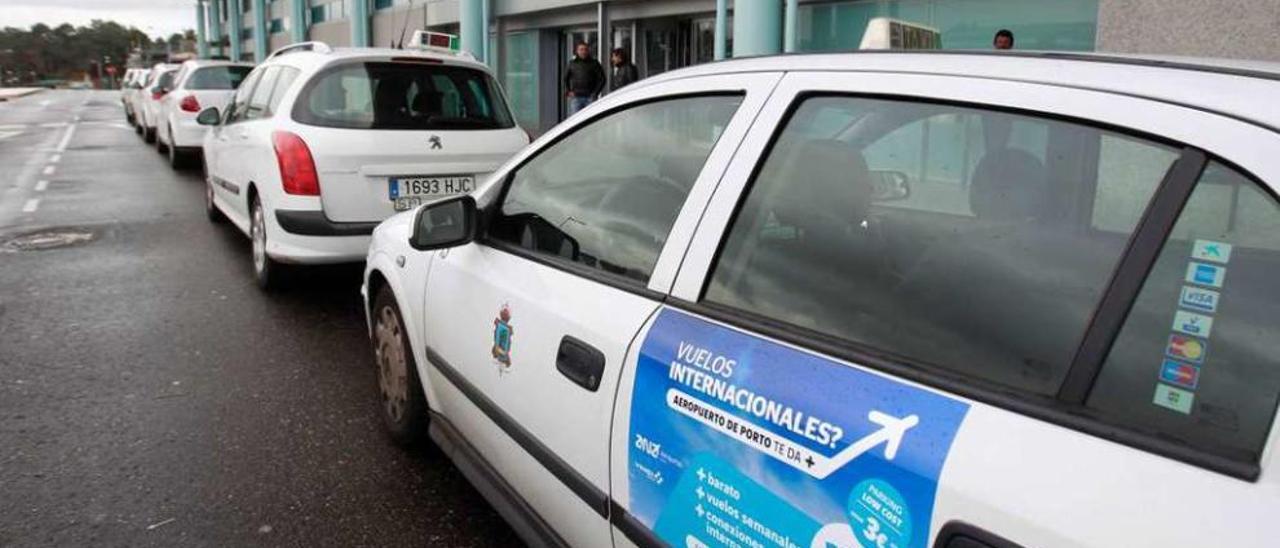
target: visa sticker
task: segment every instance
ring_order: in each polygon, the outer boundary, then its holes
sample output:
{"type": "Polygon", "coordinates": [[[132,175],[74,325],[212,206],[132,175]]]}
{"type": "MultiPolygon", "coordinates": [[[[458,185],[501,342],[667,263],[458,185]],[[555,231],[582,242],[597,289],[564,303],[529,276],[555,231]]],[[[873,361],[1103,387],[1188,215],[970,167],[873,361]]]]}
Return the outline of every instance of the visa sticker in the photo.
{"type": "Polygon", "coordinates": [[[1204,338],[1209,338],[1213,324],[1213,317],[1188,311],[1179,310],[1175,314],[1172,330],[1204,338]]]}
{"type": "Polygon", "coordinates": [[[1165,359],[1162,364],[1160,375],[1160,380],[1164,382],[1180,386],[1189,389],[1197,388],[1200,371],[1200,367],[1194,365],[1182,363],[1171,359],[1165,359]]]}
{"type": "Polygon", "coordinates": [[[1199,339],[1178,334],[1174,334],[1169,337],[1166,353],[1169,357],[1195,363],[1202,363],[1207,351],[1207,343],[1199,339]]]}
{"type": "Polygon", "coordinates": [[[1191,256],[1196,259],[1220,263],[1225,264],[1229,262],[1233,246],[1230,244],[1207,240],[1195,240],[1191,256]]]}
{"type": "Polygon", "coordinates": [[[940,473],[970,405],[963,401],[874,372],[816,355],[679,311],[663,307],[640,346],[629,418],[632,443],[628,450],[629,509],[638,520],[671,546],[876,546],[905,548],[927,543],[940,473]]]}
{"type": "Polygon", "coordinates": [[[1212,313],[1217,311],[1220,295],[1217,291],[1190,286],[1183,286],[1181,293],[1179,302],[1181,306],[1199,311],[1212,313]]]}
{"type": "Polygon", "coordinates": [[[1191,283],[1218,288],[1222,287],[1226,272],[1226,267],[1194,262],[1190,262],[1186,274],[1186,281],[1191,283]]]}
{"type": "Polygon", "coordinates": [[[1192,406],[1194,399],[1194,393],[1186,390],[1158,383],[1153,400],[1153,404],[1186,414],[1190,414],[1192,410],[1192,406]]]}

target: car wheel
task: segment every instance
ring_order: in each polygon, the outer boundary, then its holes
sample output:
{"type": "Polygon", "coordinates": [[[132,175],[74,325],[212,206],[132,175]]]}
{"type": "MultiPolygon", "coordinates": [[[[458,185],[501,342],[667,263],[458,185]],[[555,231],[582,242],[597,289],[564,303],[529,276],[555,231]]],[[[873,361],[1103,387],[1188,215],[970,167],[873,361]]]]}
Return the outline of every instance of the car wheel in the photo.
{"type": "Polygon", "coordinates": [[[428,423],[427,407],[412,350],[399,308],[390,289],[385,286],[379,290],[374,302],[373,344],[379,384],[381,414],[390,437],[398,445],[406,447],[416,445],[425,439],[428,423]]]}
{"type": "Polygon", "coordinates": [[[154,143],[156,140],[156,129],[144,127],[142,133],[143,139],[145,143],[154,143]]]}
{"type": "Polygon", "coordinates": [[[226,218],[218,208],[214,202],[214,192],[213,185],[206,175],[205,182],[206,189],[205,196],[206,213],[210,222],[217,224],[223,223],[226,218]]]}
{"type": "Polygon", "coordinates": [[[159,126],[154,130],[155,134],[155,139],[154,143],[157,152],[163,154],[167,153],[168,148],[164,141],[163,136],[164,135],[160,133],[161,129],[159,126]]]}
{"type": "Polygon", "coordinates": [[[284,266],[272,259],[266,252],[267,244],[267,236],[264,209],[259,199],[255,195],[251,200],[251,225],[250,229],[252,244],[252,255],[255,278],[260,288],[267,290],[277,289],[281,284],[281,278],[285,275],[284,266]]]}
{"type": "Polygon", "coordinates": [[[173,145],[173,132],[171,127],[169,127],[168,132],[170,143],[167,147],[168,158],[171,168],[175,170],[180,170],[184,168],[186,164],[186,159],[184,154],[179,151],[177,147],[173,145]]]}
{"type": "Polygon", "coordinates": [[[135,118],[133,129],[136,134],[141,135],[143,134],[143,127],[140,121],[135,118]]]}

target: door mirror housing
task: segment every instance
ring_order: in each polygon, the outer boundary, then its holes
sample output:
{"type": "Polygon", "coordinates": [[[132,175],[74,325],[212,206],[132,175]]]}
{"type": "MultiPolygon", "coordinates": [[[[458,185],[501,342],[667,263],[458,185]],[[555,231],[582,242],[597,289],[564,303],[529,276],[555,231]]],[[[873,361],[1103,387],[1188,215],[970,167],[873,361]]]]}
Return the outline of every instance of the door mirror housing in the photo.
{"type": "Polygon", "coordinates": [[[415,218],[410,244],[416,250],[423,251],[455,247],[474,241],[478,214],[475,199],[469,195],[462,195],[436,201],[420,208],[415,218]]]}
{"type": "Polygon", "coordinates": [[[873,189],[872,197],[874,201],[880,202],[904,200],[910,197],[910,178],[905,172],[891,170],[873,170],[871,173],[872,177],[873,189]]]}
{"type": "Polygon", "coordinates": [[[218,125],[221,117],[219,110],[215,107],[209,107],[200,112],[197,116],[196,120],[198,124],[209,126],[218,125]]]}

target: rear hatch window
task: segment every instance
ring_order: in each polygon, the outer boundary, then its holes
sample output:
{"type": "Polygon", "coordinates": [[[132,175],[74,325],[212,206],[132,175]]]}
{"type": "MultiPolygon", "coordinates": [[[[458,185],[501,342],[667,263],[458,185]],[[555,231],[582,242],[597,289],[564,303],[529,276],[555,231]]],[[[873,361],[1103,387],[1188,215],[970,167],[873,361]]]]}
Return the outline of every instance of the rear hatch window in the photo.
{"type": "Polygon", "coordinates": [[[514,124],[494,80],[483,71],[462,67],[411,62],[363,62],[340,65],[322,72],[302,91],[293,111],[293,118],[300,123],[319,126],[355,129],[422,130],[487,130],[512,128],[514,124]]]}
{"type": "Polygon", "coordinates": [[[187,89],[196,90],[233,90],[238,88],[240,84],[251,71],[253,67],[241,66],[216,66],[198,69],[193,72],[186,85],[187,89]]]}

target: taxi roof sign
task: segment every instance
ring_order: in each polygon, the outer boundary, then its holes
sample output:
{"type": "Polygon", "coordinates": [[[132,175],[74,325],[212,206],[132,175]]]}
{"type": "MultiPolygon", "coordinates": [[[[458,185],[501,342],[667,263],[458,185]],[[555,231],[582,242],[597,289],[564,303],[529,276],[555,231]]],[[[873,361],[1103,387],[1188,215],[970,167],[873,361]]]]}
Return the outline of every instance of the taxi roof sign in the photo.
{"type": "Polygon", "coordinates": [[[461,53],[458,36],[450,34],[421,30],[415,31],[408,44],[410,48],[443,52],[456,55],[461,53]]]}

